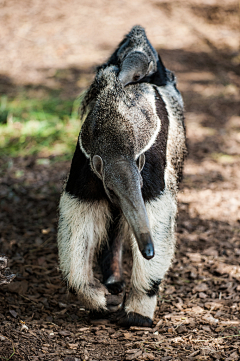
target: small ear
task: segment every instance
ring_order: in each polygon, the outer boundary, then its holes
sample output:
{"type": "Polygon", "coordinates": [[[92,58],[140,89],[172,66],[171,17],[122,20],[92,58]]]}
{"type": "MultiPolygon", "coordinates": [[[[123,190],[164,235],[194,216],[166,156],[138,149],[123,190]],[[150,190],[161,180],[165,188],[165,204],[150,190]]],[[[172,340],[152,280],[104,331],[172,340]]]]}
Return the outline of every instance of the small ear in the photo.
{"type": "Polygon", "coordinates": [[[173,72],[168,69],[166,69],[166,71],[167,77],[170,82],[176,82],[176,78],[174,72],[173,72]]]}
{"type": "Polygon", "coordinates": [[[148,69],[148,74],[152,74],[154,70],[154,63],[152,60],[149,64],[148,69]]]}
{"type": "Polygon", "coordinates": [[[139,172],[141,172],[145,164],[145,154],[143,154],[145,153],[141,154],[137,160],[137,164],[139,169],[139,172]]]}
{"type": "Polygon", "coordinates": [[[103,162],[101,157],[97,155],[94,155],[92,159],[92,161],[93,167],[95,171],[100,178],[101,180],[103,177],[103,162]]]}

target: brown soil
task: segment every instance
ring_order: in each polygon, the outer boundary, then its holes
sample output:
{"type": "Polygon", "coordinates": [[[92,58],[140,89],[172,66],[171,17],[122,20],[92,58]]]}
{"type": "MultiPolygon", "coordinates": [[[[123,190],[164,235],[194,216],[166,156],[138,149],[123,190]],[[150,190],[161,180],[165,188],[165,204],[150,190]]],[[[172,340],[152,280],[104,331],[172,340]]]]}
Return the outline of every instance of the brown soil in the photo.
{"type": "MultiPolygon", "coordinates": [[[[88,315],[75,295],[69,294],[58,270],[57,248],[56,244],[57,208],[63,181],[68,173],[70,164],[65,162],[40,165],[31,157],[13,159],[0,157],[1,174],[0,193],[0,222],[1,228],[0,251],[8,256],[10,268],[17,276],[11,284],[0,287],[0,357],[4,360],[96,360],[239,360],[240,332],[240,265],[240,234],[239,230],[240,216],[240,115],[239,89],[240,81],[239,28],[239,1],[210,1],[190,0],[185,2],[148,0],[62,1],[58,0],[10,1],[0,0],[0,92],[11,96],[31,86],[36,90],[61,89],[63,98],[74,96],[90,83],[92,67],[105,59],[132,25],[138,23],[146,27],[150,40],[159,51],[167,67],[176,72],[186,108],[186,120],[189,154],[185,167],[185,176],[180,188],[176,256],[161,291],[153,329],[142,328],[122,329],[106,320],[90,321],[88,315]]],[[[125,267],[125,276],[129,278],[129,268],[125,267]]],[[[129,261],[126,254],[125,265],[129,261]]]]}

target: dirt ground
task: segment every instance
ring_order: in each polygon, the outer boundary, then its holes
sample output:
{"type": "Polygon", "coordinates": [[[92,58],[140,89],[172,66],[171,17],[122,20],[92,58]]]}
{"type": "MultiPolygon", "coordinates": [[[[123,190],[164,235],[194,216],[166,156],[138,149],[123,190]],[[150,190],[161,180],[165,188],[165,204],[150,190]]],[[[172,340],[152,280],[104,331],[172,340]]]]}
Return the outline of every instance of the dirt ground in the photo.
{"type": "MultiPolygon", "coordinates": [[[[104,61],[131,26],[138,23],[145,26],[150,40],[160,53],[166,66],[176,73],[185,104],[189,156],[185,164],[184,178],[180,188],[176,256],[161,289],[153,328],[120,328],[109,320],[92,320],[75,295],[69,294],[59,272],[56,240],[57,210],[61,189],[70,167],[70,162],[52,162],[48,164],[38,164],[36,157],[0,157],[0,252],[8,256],[10,269],[17,275],[14,281],[0,288],[0,358],[4,360],[98,361],[113,360],[182,360],[240,360],[240,231],[240,101],[239,2],[230,0],[148,1],[101,0],[89,1],[38,0],[28,1],[0,0],[0,94],[14,96],[30,87],[46,92],[50,89],[60,89],[62,98],[75,96],[88,85],[93,76],[92,67],[104,61]]],[[[126,280],[130,278],[129,256],[127,252],[124,260],[126,280]]]]}

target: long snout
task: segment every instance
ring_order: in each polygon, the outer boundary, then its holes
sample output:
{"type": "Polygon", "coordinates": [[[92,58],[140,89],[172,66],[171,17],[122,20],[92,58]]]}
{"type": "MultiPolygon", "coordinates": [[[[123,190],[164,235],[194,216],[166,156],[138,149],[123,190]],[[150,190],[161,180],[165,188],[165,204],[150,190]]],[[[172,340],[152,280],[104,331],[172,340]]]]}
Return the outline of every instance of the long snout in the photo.
{"type": "Polygon", "coordinates": [[[123,61],[118,77],[120,81],[124,86],[132,82],[134,82],[138,81],[144,77],[147,74],[148,70],[148,59],[146,55],[142,52],[140,52],[136,51],[127,56],[126,57],[123,61]]]}
{"type": "Polygon", "coordinates": [[[125,69],[121,71],[120,72],[118,77],[120,81],[123,85],[124,86],[125,86],[130,83],[132,82],[134,72],[133,74],[133,72],[130,68],[130,71],[129,69],[125,69]]]}
{"type": "Polygon", "coordinates": [[[148,260],[154,257],[154,247],[148,218],[145,206],[142,198],[141,191],[137,193],[135,189],[134,194],[125,194],[124,198],[120,199],[120,205],[123,213],[127,221],[133,232],[135,237],[138,244],[139,249],[142,254],[144,258],[148,259],[148,260]]]}
{"type": "Polygon", "coordinates": [[[117,202],[121,209],[128,223],[132,230],[138,244],[139,249],[145,259],[150,259],[154,257],[154,247],[148,218],[141,190],[142,179],[137,166],[135,162],[123,160],[116,162],[106,169],[105,187],[110,186],[116,195],[118,200],[117,202]]]}

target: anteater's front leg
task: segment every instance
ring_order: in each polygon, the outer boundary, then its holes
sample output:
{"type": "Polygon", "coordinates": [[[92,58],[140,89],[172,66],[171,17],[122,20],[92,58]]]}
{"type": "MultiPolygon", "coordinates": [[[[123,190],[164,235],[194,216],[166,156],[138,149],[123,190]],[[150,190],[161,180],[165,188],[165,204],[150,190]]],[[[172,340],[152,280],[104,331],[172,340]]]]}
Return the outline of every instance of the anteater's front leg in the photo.
{"type": "Polygon", "coordinates": [[[143,258],[134,239],[132,247],[133,255],[133,266],[131,282],[131,291],[125,305],[125,315],[120,319],[119,324],[127,327],[135,325],[138,326],[151,326],[153,321],[154,313],[156,307],[159,285],[170,265],[174,254],[175,242],[174,230],[176,211],[176,201],[169,191],[165,191],[159,198],[148,203],[146,207],[149,218],[155,251],[155,255],[150,261],[143,258]]]}
{"type": "Polygon", "coordinates": [[[69,287],[74,288],[80,298],[89,309],[97,310],[106,309],[106,296],[108,293],[107,289],[97,280],[93,276],[92,262],[97,247],[106,240],[107,234],[107,228],[109,217],[108,203],[104,201],[91,203],[83,202],[64,191],[61,197],[59,209],[60,214],[59,219],[58,240],[60,268],[64,276],[68,283],[69,287]]]}
{"type": "Polygon", "coordinates": [[[107,288],[109,292],[113,295],[117,295],[119,296],[108,297],[108,304],[107,306],[109,310],[114,311],[120,308],[122,304],[124,296],[125,290],[125,283],[123,279],[122,268],[122,259],[123,245],[124,231],[121,226],[120,215],[119,211],[116,210],[112,212],[112,220],[109,227],[108,232],[108,241],[103,246],[98,255],[98,261],[102,271],[103,278],[103,282],[107,288]]]}

